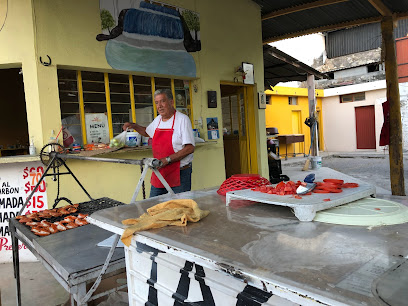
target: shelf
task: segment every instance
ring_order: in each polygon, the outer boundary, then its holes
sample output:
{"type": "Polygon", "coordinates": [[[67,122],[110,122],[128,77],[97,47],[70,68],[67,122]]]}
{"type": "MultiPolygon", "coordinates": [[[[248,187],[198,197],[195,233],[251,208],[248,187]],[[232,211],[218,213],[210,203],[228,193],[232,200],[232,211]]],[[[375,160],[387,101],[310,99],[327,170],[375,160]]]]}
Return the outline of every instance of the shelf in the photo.
{"type": "Polygon", "coordinates": [[[29,155],[20,155],[16,156],[8,156],[0,157],[0,164],[7,164],[16,163],[27,162],[40,161],[40,157],[37,155],[33,156],[29,155]]]}

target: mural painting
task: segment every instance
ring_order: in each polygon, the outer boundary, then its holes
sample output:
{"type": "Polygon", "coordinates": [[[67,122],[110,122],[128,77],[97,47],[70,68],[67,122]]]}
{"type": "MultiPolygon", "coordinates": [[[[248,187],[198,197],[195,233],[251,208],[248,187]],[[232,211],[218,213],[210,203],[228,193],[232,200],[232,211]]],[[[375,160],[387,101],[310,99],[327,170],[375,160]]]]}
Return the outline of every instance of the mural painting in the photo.
{"type": "Polygon", "coordinates": [[[130,0],[126,1],[112,0],[100,0],[102,33],[96,36],[97,41],[107,41],[105,52],[107,61],[112,68],[120,70],[137,71],[152,73],[192,77],[196,77],[196,67],[194,59],[190,53],[201,50],[199,15],[191,11],[176,7],[172,7],[160,3],[141,0],[130,0]]]}

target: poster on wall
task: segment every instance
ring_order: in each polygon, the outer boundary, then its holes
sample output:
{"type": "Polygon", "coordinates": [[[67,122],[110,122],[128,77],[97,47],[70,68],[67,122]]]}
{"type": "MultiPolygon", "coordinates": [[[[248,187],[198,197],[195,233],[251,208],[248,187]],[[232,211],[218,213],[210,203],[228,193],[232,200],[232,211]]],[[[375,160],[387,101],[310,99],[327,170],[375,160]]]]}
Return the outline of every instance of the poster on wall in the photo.
{"type": "Polygon", "coordinates": [[[216,117],[210,117],[212,118],[207,118],[207,123],[208,139],[211,140],[219,139],[219,135],[218,118],[216,117]]]}
{"type": "MultiPolygon", "coordinates": [[[[27,198],[38,182],[44,172],[44,168],[40,162],[33,162],[29,163],[0,164],[0,263],[8,262],[12,262],[12,245],[8,219],[15,217],[24,204],[27,198]]],[[[41,211],[47,209],[47,202],[46,183],[44,179],[24,210],[23,214],[41,211]]],[[[34,255],[19,241],[19,251],[20,261],[36,261],[34,255]]]]}
{"type": "Polygon", "coordinates": [[[92,113],[88,114],[85,114],[85,118],[87,138],[87,144],[94,143],[110,143],[109,134],[109,129],[108,122],[106,114],[102,113],[92,113]]]}
{"type": "Polygon", "coordinates": [[[100,0],[101,33],[96,36],[97,41],[106,41],[105,55],[108,63],[112,68],[120,70],[148,72],[148,73],[174,75],[192,77],[196,77],[196,67],[194,59],[190,53],[200,51],[201,47],[199,13],[155,1],[135,0],[122,1],[116,0],[100,0]]]}

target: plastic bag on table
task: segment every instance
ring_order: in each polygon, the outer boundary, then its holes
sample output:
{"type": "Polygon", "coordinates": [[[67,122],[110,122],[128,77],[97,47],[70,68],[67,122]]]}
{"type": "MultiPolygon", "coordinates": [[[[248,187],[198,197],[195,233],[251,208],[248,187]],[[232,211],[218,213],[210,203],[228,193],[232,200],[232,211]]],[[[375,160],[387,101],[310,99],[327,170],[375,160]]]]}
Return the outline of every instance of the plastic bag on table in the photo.
{"type": "Polygon", "coordinates": [[[125,146],[126,142],[126,137],[127,131],[123,131],[123,132],[119,134],[110,140],[110,147],[113,148],[121,148],[125,146]]]}

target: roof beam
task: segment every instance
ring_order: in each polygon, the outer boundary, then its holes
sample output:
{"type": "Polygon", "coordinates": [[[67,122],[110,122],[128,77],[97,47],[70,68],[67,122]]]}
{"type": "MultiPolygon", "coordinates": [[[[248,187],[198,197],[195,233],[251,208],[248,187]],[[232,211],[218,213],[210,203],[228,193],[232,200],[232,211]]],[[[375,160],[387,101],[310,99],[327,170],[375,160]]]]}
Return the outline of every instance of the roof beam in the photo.
{"type": "MultiPolygon", "coordinates": [[[[280,16],[289,14],[301,11],[319,7],[348,1],[350,0],[320,0],[316,1],[304,4],[286,8],[274,11],[273,11],[262,16],[262,20],[265,20],[273,18],[280,16]]],[[[376,0],[371,0],[374,1],[378,1],[376,0]]]]}
{"type": "Polygon", "coordinates": [[[272,56],[277,58],[284,62],[285,62],[292,66],[301,70],[302,70],[302,73],[312,74],[319,78],[325,78],[326,76],[325,74],[320,72],[309,66],[289,56],[286,57],[280,54],[280,52],[275,50],[274,48],[270,48],[266,50],[263,51],[268,53],[272,56]]]}
{"type": "MultiPolygon", "coordinates": [[[[336,30],[354,26],[372,23],[379,22],[382,20],[382,15],[377,17],[373,17],[364,19],[360,19],[341,23],[319,27],[309,29],[302,31],[294,32],[285,34],[278,36],[268,38],[263,40],[263,44],[268,44],[272,42],[284,39],[296,37],[310,34],[319,32],[323,32],[332,30],[336,30]]],[[[402,17],[397,15],[400,19],[402,17]]]]}
{"type": "Polygon", "coordinates": [[[383,0],[368,0],[369,3],[383,16],[392,16],[392,11],[381,1],[383,0]]]}

